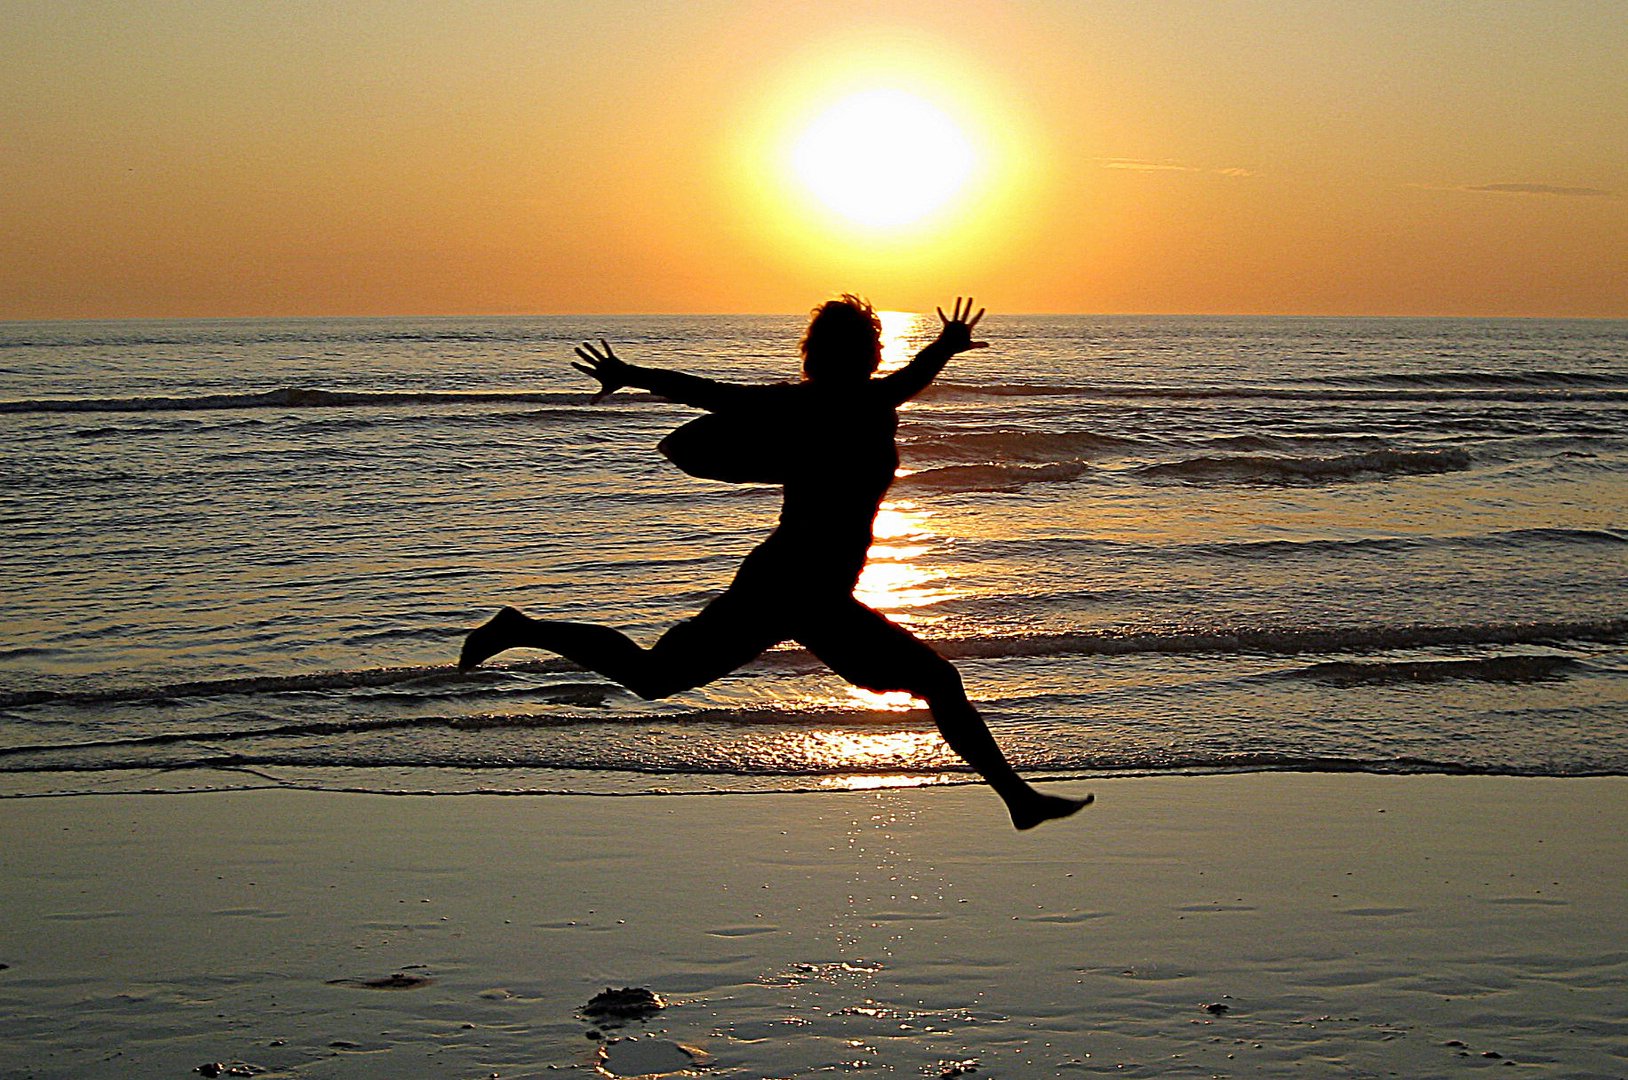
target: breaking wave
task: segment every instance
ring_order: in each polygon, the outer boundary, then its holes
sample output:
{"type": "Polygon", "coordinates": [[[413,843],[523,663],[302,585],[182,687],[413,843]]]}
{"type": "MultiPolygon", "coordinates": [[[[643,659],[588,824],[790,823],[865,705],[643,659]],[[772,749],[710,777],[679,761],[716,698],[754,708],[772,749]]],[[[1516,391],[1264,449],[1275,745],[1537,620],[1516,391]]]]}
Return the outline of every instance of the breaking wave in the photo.
{"type": "Polygon", "coordinates": [[[1026,462],[1054,462],[1120,451],[1143,444],[1139,440],[1085,431],[962,430],[929,428],[925,434],[917,435],[907,429],[901,447],[907,455],[978,463],[999,460],[1026,462]]]}
{"type": "MultiPolygon", "coordinates": [[[[0,413],[152,412],[276,408],[321,408],[420,405],[526,403],[549,405],[587,405],[591,395],[584,393],[513,391],[411,391],[407,392],[335,391],[311,388],[288,387],[255,393],[167,396],[0,401],[0,413]]],[[[633,395],[625,400],[641,400],[641,396],[633,395]]]]}
{"type": "MultiPolygon", "coordinates": [[[[1374,552],[1404,552],[1433,549],[1508,549],[1533,550],[1545,546],[1563,545],[1586,548],[1628,544],[1628,531],[1608,529],[1536,528],[1428,536],[1407,535],[1211,541],[1157,547],[1161,556],[1177,558],[1221,556],[1247,559],[1316,557],[1326,555],[1341,556],[1374,552]]],[[[964,541],[964,550],[978,557],[1055,559],[1062,555],[1097,551],[1108,553],[1144,551],[1143,545],[1109,540],[1093,540],[1074,537],[1023,537],[994,539],[984,538],[964,541]]]]}
{"type": "Polygon", "coordinates": [[[1031,484],[1064,482],[1076,479],[1089,469],[1088,463],[1074,461],[1041,465],[1003,464],[955,465],[926,469],[901,477],[896,485],[903,489],[921,489],[945,492],[966,491],[1000,492],[1016,490],[1031,484]]]}
{"type": "MultiPolygon", "coordinates": [[[[593,716],[540,722],[536,717],[491,718],[485,728],[514,728],[515,738],[496,748],[479,740],[434,738],[434,731],[461,732],[478,726],[457,717],[422,717],[407,723],[421,738],[368,739],[374,728],[317,731],[325,740],[299,744],[302,733],[281,730],[222,732],[161,747],[138,741],[87,748],[78,746],[34,747],[0,760],[0,774],[31,777],[36,794],[89,794],[106,788],[79,777],[132,775],[142,785],[122,791],[217,790],[263,786],[331,791],[440,794],[454,792],[650,794],[663,793],[795,792],[871,786],[852,778],[899,777],[910,783],[978,783],[978,776],[929,736],[932,724],[923,716],[888,721],[888,731],[923,736],[892,756],[862,761],[833,761],[774,750],[772,744],[702,738],[697,723],[753,723],[743,713],[683,717],[675,733],[671,716],[629,717],[621,723],[641,724],[662,736],[634,744],[595,737],[590,727],[577,738],[534,738],[545,727],[563,735],[575,726],[599,724],[593,716]],[[432,775],[401,776],[401,770],[431,771],[432,775]]],[[[1405,753],[1387,756],[1258,749],[1178,749],[1126,746],[1056,748],[1020,765],[1036,779],[1244,772],[1296,772],[1574,777],[1623,775],[1623,764],[1609,760],[1516,761],[1405,753]]],[[[875,725],[859,714],[819,719],[818,728],[874,733],[875,725]]],[[[21,791],[0,798],[28,797],[21,791]]]]}
{"type": "Polygon", "coordinates": [[[1415,684],[1457,680],[1516,683],[1558,679],[1589,668],[1587,664],[1571,658],[1549,655],[1506,655],[1493,657],[1400,661],[1331,661],[1314,664],[1286,675],[1342,686],[1415,684]]]}
{"type": "Polygon", "coordinates": [[[1272,400],[1332,402],[1418,402],[1480,400],[1506,402],[1579,401],[1628,402],[1628,389],[1613,381],[1563,385],[1530,385],[1524,382],[1448,385],[1401,384],[1377,386],[1204,386],[1153,384],[1105,384],[1087,385],[990,383],[980,384],[939,381],[928,388],[923,397],[945,399],[1071,396],[1097,400],[1148,399],[1161,401],[1272,400]]]}
{"type": "Polygon", "coordinates": [[[1369,372],[1306,378],[1307,383],[1354,386],[1401,386],[1405,387],[1497,389],[1502,388],[1537,388],[1549,390],[1561,390],[1573,388],[1628,388],[1628,373],[1609,371],[1582,371],[1530,370],[1513,372],[1457,371],[1423,372],[1369,372]]]}
{"type": "Polygon", "coordinates": [[[995,658],[1016,656],[1238,653],[1289,655],[1403,649],[1453,645],[1476,646],[1581,642],[1620,642],[1628,640],[1628,617],[1594,621],[1389,626],[1303,627],[1170,628],[1084,631],[1018,636],[936,640],[933,645],[950,658],[995,658]]]}
{"type": "MultiPolygon", "coordinates": [[[[1435,377],[1398,375],[1378,386],[1220,387],[1148,384],[1107,384],[1085,385],[937,382],[924,391],[925,398],[1076,397],[1099,400],[1148,399],[1164,401],[1240,399],[1372,402],[1419,402],[1477,399],[1508,402],[1575,401],[1628,402],[1628,380],[1605,374],[1596,376],[1574,375],[1562,382],[1511,376],[1503,381],[1429,383],[1435,377]]],[[[586,405],[592,394],[585,392],[498,390],[351,391],[301,387],[281,387],[261,392],[92,398],[49,398],[0,401],[0,414],[41,413],[194,411],[269,408],[312,408],[524,402],[552,405],[586,405]]],[[[655,395],[631,394],[617,399],[622,402],[663,400],[655,395]]]]}
{"type": "Polygon", "coordinates": [[[1428,451],[1385,450],[1324,456],[1282,456],[1266,455],[1202,456],[1179,461],[1143,466],[1136,470],[1142,476],[1191,482],[1204,481],[1268,484],[1321,483],[1404,475],[1418,475],[1458,471],[1471,467],[1475,458],[1460,448],[1428,451]]]}
{"type": "MultiPolygon", "coordinates": [[[[1573,642],[1628,643],[1628,617],[1599,620],[1436,625],[1300,627],[1291,626],[1147,627],[1001,636],[942,637],[930,641],[935,649],[950,659],[988,659],[1078,655],[1089,656],[1218,654],[1295,655],[1358,652],[1446,646],[1507,646],[1573,642]]],[[[561,673],[581,670],[561,659],[549,658],[499,665],[468,676],[449,665],[386,668],[79,689],[0,692],[0,709],[50,704],[83,705],[161,703],[193,698],[391,690],[423,697],[472,695],[492,692],[491,672],[561,673]]],[[[765,653],[745,671],[800,671],[819,665],[802,649],[784,648],[765,653]]],[[[603,693],[609,685],[580,683],[534,689],[544,701],[551,692],[570,698],[603,693]]]]}

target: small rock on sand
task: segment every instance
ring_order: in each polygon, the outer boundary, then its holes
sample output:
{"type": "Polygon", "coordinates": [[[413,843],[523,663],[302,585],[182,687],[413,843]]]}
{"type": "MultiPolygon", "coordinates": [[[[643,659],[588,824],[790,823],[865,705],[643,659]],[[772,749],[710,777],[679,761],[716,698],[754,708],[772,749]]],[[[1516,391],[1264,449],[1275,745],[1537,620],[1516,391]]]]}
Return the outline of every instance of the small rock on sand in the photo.
{"type": "Polygon", "coordinates": [[[665,1008],[666,1002],[650,990],[638,987],[608,988],[595,996],[580,1010],[583,1016],[597,1020],[641,1020],[665,1008]]]}

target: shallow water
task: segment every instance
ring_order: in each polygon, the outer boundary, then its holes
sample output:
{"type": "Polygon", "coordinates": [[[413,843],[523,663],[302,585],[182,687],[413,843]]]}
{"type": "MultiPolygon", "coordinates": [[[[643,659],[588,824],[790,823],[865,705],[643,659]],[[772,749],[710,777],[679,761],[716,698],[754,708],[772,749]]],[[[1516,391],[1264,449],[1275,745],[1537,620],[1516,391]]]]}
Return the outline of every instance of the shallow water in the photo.
{"type": "MultiPolygon", "coordinates": [[[[801,319],[775,316],[0,324],[0,520],[8,540],[0,560],[0,791],[9,794],[287,785],[384,791],[786,790],[966,779],[911,701],[853,690],[796,649],[777,650],[732,678],[653,704],[551,658],[517,653],[469,677],[448,670],[463,632],[505,602],[539,614],[612,623],[647,641],[714,595],[775,520],[777,491],[692,480],[662,461],[653,445],[691,412],[632,391],[590,406],[586,381],[567,366],[572,342],[604,335],[629,359],[750,382],[791,377],[801,319]]],[[[901,418],[903,463],[859,594],[954,657],[998,738],[1034,777],[1245,768],[1587,775],[1628,773],[1628,323],[1591,321],[991,317],[982,325],[994,347],[960,357],[901,418]]],[[[932,334],[929,320],[890,314],[887,364],[901,363],[932,334]]]]}

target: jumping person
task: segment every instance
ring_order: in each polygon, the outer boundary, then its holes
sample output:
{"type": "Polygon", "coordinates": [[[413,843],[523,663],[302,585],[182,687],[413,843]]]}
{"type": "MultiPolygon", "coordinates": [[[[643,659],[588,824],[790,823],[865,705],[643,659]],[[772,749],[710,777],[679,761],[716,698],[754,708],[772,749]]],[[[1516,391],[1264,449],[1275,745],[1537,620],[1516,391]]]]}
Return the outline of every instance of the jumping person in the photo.
{"type": "Polygon", "coordinates": [[[601,383],[595,400],[629,385],[733,419],[734,445],[705,448],[706,439],[686,438],[688,424],[663,441],[661,450],[687,471],[730,479],[770,480],[784,484],[779,526],[744,561],[729,588],[694,617],[670,629],[647,650],[618,631],[597,625],[533,619],[508,606],[468,635],[460,655],[459,670],[470,670],[499,652],[519,647],[549,650],[622,685],[649,700],[711,683],[784,640],[796,641],[848,682],[873,691],[905,691],[925,701],[946,743],[996,790],[1019,830],[1074,813],[1092,800],[1040,794],[1015,773],[967,696],[956,668],[922,641],[855,598],[852,593],[866,561],[876,514],[900,463],[895,442],[898,407],[924,390],[954,354],[988,346],[971,335],[985,311],[958,297],[950,317],[938,308],[942,332],[907,365],[884,377],[873,378],[881,358],[880,321],[869,304],[850,294],[816,308],[801,345],[803,380],[797,384],[740,385],[626,363],[603,341],[578,347],[576,368],[601,383]],[[697,470],[685,457],[700,454],[726,459],[722,471],[697,470]]]}

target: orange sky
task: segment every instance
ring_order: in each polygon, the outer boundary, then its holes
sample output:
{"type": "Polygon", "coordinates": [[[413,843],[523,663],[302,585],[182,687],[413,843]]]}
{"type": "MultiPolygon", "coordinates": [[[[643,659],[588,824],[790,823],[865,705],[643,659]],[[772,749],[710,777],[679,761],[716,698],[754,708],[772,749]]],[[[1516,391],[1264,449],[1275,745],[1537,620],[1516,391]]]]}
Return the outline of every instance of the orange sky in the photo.
{"type": "Polygon", "coordinates": [[[175,0],[139,4],[0,2],[0,318],[801,311],[832,291],[861,291],[886,308],[919,309],[968,290],[1000,311],[1628,316],[1628,20],[1620,3],[1284,2],[742,3],[311,3],[175,0]],[[834,217],[787,174],[785,147],[820,110],[847,92],[898,87],[952,116],[978,154],[974,179],[940,211],[905,229],[863,228],[834,217]]]}

